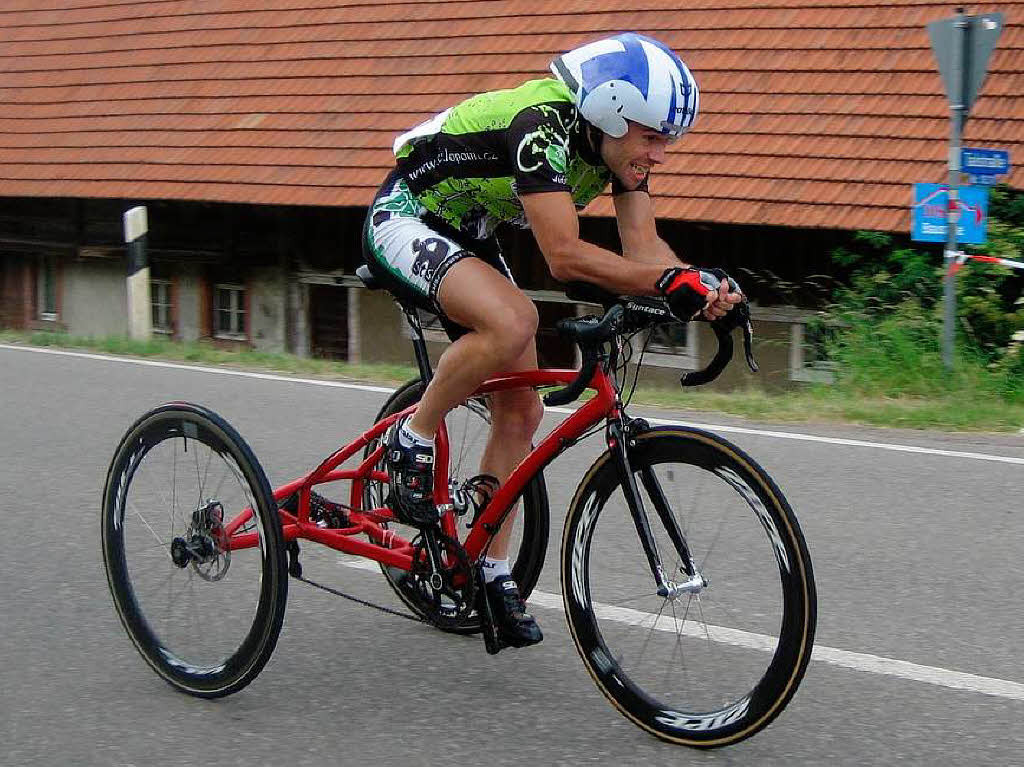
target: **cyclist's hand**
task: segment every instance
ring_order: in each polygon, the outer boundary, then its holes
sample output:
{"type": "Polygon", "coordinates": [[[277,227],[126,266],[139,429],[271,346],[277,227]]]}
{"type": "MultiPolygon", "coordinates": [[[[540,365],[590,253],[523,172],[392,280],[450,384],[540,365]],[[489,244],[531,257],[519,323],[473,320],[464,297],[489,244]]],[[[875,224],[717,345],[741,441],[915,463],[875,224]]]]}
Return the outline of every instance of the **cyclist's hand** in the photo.
{"type": "Polygon", "coordinates": [[[702,315],[711,322],[726,316],[738,304],[745,299],[736,282],[725,276],[723,271],[723,276],[718,289],[715,293],[708,296],[710,300],[702,315]]]}
{"type": "Polygon", "coordinates": [[[743,296],[734,280],[730,279],[724,271],[719,269],[707,270],[678,267],[666,270],[656,284],[657,289],[665,296],[672,312],[680,320],[687,321],[701,317],[709,321],[714,321],[726,315],[737,304],[743,300],[743,296]]]}

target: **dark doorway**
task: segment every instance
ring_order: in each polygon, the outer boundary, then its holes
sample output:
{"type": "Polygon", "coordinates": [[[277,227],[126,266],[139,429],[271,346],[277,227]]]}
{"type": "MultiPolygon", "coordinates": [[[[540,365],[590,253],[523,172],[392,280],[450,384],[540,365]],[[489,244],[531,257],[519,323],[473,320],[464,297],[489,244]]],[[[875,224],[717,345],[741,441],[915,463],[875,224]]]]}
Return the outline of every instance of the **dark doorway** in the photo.
{"type": "Polygon", "coordinates": [[[311,351],[313,357],[348,360],[348,290],[342,286],[310,285],[311,351]]]}

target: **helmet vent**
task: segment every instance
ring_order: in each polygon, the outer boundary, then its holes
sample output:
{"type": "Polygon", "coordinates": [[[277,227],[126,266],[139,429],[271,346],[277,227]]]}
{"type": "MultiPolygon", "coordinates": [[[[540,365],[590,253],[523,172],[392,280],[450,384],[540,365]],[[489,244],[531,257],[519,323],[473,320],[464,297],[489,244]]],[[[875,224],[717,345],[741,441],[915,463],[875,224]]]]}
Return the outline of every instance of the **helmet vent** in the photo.
{"type": "Polygon", "coordinates": [[[626,33],[588,43],[556,58],[549,66],[555,75],[569,90],[582,118],[605,134],[615,137],[625,135],[630,121],[676,136],[686,132],[696,120],[699,102],[698,87],[690,71],[676,53],[659,41],[634,33],[626,33]],[[621,103],[617,96],[620,91],[625,94],[621,103]]]}

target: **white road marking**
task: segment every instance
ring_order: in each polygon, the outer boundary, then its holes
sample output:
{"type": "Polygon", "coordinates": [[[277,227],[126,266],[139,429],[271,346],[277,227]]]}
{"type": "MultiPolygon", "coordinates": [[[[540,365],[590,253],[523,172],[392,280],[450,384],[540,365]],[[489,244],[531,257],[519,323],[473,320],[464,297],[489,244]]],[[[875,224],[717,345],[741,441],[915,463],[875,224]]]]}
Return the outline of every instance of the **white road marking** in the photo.
{"type": "MultiPolygon", "coordinates": [[[[783,432],[735,426],[648,418],[650,423],[666,425],[682,425],[716,432],[745,434],[762,437],[793,440],[844,446],[923,454],[964,459],[1024,465],[1024,458],[972,452],[947,450],[917,446],[820,436],[793,432],[783,432]]],[[[249,378],[389,394],[394,391],[394,387],[384,387],[345,382],[302,378],[273,374],[215,368],[108,355],[15,345],[0,344],[0,349],[84,358],[96,360],[249,378]]],[[[566,407],[545,408],[548,412],[565,414],[573,411],[566,407]]]]}
{"type": "MultiPolygon", "coordinates": [[[[855,670],[892,676],[965,691],[1024,701],[1024,684],[912,663],[864,653],[858,653],[819,645],[812,652],[812,660],[855,670]]],[[[89,353],[0,344],[0,349],[76,357],[96,360],[224,375],[390,394],[394,388],[206,367],[89,353]]],[[[676,422],[650,418],[650,422],[664,424],[676,423],[710,430],[848,446],[917,453],[967,459],[1024,464],[1023,458],[863,441],[722,425],[676,422]]],[[[733,629],[709,626],[708,631],[713,641],[762,651],[770,649],[773,641],[771,637],[733,629]]],[[[631,624],[653,620],[653,615],[625,608],[599,605],[602,617],[631,624]]],[[[534,591],[530,598],[530,604],[551,609],[562,609],[562,595],[534,591]]],[[[345,566],[379,573],[378,565],[371,560],[338,558],[345,566]]],[[[674,620],[663,617],[654,626],[655,630],[676,632],[678,628],[674,620]]],[[[547,408],[550,412],[567,413],[572,411],[565,408],[547,408]]]]}
{"type": "Polygon", "coordinates": [[[100,354],[68,351],[34,347],[0,344],[0,349],[23,351],[137,365],[230,376],[305,384],[328,387],[359,390],[380,393],[392,393],[396,387],[384,387],[316,379],[308,379],[274,374],[190,365],[185,364],[100,354]]]}
{"type": "MultiPolygon", "coordinates": [[[[895,677],[938,686],[1015,700],[1024,701],[1024,684],[1002,679],[986,677],[869,654],[848,651],[816,644],[812,652],[812,660],[853,670],[895,677]]],[[[690,621],[683,625],[674,618],[663,615],[659,617],[653,614],[631,609],[595,603],[596,612],[601,618],[631,625],[644,625],[660,632],[677,633],[699,639],[708,637],[717,643],[765,652],[774,652],[776,639],[770,636],[719,626],[707,625],[707,634],[703,625],[690,621]]],[[[562,595],[534,590],[529,599],[529,606],[563,610],[562,595]]],[[[380,572],[376,562],[339,556],[337,561],[349,568],[380,572]]]]}

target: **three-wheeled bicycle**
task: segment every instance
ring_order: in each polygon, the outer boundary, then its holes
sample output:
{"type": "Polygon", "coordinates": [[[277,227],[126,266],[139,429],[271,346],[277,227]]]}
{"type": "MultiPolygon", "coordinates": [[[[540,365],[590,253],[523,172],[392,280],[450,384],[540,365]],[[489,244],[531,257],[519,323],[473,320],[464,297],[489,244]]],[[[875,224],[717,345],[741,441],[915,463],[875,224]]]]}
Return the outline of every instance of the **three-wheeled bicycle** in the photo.
{"type": "MultiPolygon", "coordinates": [[[[502,649],[482,594],[481,562],[501,525],[513,525],[512,572],[527,599],[539,580],[548,540],[548,497],[543,471],[556,457],[590,435],[602,434],[606,448],[585,473],[566,511],[560,557],[562,599],[570,633],[584,665],[602,693],[629,720],[662,740],[697,747],[720,747],[753,735],[773,720],[793,696],[810,659],[816,620],[815,588],[808,551],[794,512],[768,474],[741,449],[708,431],[682,426],[656,426],[627,414],[623,396],[631,341],[672,318],[660,300],[599,295],[601,315],[561,321],[558,329],[581,348],[581,370],[545,369],[495,376],[449,414],[437,437],[434,489],[438,523],[409,526],[389,507],[383,436],[396,419],[414,409],[432,372],[418,313],[405,306],[421,376],[392,393],[372,426],[296,480],[272,489],[251,448],[223,418],[196,403],[170,402],[150,410],[129,428],[116,450],[106,480],[102,509],[102,551],[110,589],[124,628],[147,663],[174,688],[209,699],[237,692],[257,677],[275,648],[284,615],[289,574],[303,580],[298,541],[317,543],[379,564],[383,577],[413,617],[450,633],[482,633],[489,653],[502,649]],[[500,487],[475,474],[488,427],[488,395],[519,387],[558,389],[543,396],[547,406],[567,405],[589,389],[593,395],[546,435],[500,487]]],[[[722,330],[718,352],[707,369],[683,377],[684,385],[702,384],[718,375],[732,357],[732,337],[722,330]]],[[[751,366],[749,320],[744,325],[745,350],[751,366]]]]}

